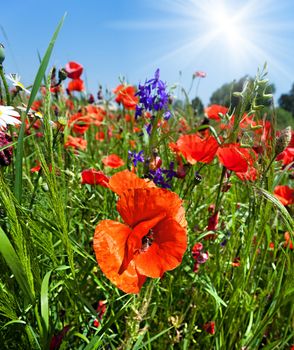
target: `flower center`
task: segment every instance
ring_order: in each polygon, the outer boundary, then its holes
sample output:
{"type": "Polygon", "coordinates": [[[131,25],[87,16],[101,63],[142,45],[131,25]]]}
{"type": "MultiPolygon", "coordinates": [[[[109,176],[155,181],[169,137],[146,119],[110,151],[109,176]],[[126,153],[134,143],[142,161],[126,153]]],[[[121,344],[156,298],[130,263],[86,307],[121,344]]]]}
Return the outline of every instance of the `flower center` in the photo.
{"type": "Polygon", "coordinates": [[[141,252],[146,252],[152,244],[154,240],[154,233],[152,229],[150,229],[148,233],[142,238],[142,241],[141,252]]]}

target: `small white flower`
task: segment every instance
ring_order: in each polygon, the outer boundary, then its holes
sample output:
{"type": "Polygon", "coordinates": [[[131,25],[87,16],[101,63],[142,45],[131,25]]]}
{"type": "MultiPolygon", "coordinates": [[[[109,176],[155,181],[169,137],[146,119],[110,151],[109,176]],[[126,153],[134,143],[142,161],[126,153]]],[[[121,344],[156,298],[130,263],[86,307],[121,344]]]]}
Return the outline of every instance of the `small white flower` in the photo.
{"type": "Polygon", "coordinates": [[[19,113],[13,109],[15,108],[11,106],[4,106],[0,105],[0,129],[3,129],[7,127],[7,125],[17,125],[21,124],[21,121],[15,117],[20,117],[19,113]]]}
{"type": "Polygon", "coordinates": [[[6,75],[7,79],[9,79],[13,84],[13,86],[18,87],[23,91],[28,92],[26,93],[30,93],[30,91],[26,89],[22,83],[20,82],[20,78],[21,78],[18,74],[12,73],[8,75],[6,75]]]}

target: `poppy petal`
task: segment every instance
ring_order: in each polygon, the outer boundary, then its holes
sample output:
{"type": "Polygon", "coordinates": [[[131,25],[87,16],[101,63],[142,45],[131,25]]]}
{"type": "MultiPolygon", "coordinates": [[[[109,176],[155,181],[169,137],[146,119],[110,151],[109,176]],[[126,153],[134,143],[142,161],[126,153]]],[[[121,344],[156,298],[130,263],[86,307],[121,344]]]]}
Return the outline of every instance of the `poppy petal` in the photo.
{"type": "Polygon", "coordinates": [[[166,215],[164,212],[160,213],[156,216],[147,221],[140,222],[134,229],[130,235],[129,236],[127,242],[127,246],[125,250],[125,253],[123,261],[121,266],[118,272],[120,274],[126,270],[130,262],[134,257],[140,250],[142,246],[142,238],[146,235],[147,235],[150,229],[151,229],[159,223],[166,215]]]}
{"type": "Polygon", "coordinates": [[[177,267],[181,262],[187,247],[187,239],[186,230],[176,221],[172,218],[167,218],[162,220],[153,228],[154,234],[154,240],[148,249],[135,256],[134,260],[138,271],[142,274],[154,278],[161,277],[165,271],[171,270],[177,267]]]}
{"type": "Polygon", "coordinates": [[[132,172],[128,170],[124,170],[113,175],[110,180],[109,183],[109,188],[120,196],[125,190],[133,188],[140,188],[155,187],[155,185],[152,181],[148,180],[147,181],[138,177],[137,175],[132,172]]]}
{"type": "Polygon", "coordinates": [[[146,221],[156,216],[160,213],[166,213],[166,216],[181,218],[181,222],[185,222],[184,221],[180,212],[182,202],[178,195],[165,189],[157,188],[135,188],[123,192],[117,204],[117,209],[125,222],[130,226],[134,228],[139,222],[146,221]]]}
{"type": "Polygon", "coordinates": [[[131,262],[126,270],[122,274],[118,274],[119,269],[123,261],[125,250],[126,242],[131,230],[128,226],[118,222],[110,220],[103,220],[96,226],[93,243],[96,259],[101,269],[108,279],[120,289],[127,293],[138,293],[140,289],[145,281],[146,277],[137,272],[134,263],[131,262]]]}

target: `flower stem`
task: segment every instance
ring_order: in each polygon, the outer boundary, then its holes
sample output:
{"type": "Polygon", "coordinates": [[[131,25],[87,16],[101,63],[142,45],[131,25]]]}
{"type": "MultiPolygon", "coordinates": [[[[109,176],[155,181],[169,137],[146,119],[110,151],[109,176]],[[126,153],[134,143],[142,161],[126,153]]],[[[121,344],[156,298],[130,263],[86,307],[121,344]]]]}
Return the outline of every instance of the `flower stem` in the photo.
{"type": "Polygon", "coordinates": [[[6,95],[6,105],[9,106],[10,106],[11,102],[9,90],[8,86],[4,73],[3,69],[3,65],[0,65],[0,74],[4,87],[6,95]]]}

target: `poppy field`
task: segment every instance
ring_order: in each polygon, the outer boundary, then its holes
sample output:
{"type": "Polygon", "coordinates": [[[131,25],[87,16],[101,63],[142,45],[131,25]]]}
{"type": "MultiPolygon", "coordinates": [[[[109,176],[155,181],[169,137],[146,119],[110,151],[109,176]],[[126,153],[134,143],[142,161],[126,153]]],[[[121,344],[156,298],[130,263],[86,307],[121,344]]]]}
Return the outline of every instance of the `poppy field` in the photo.
{"type": "MultiPolygon", "coordinates": [[[[290,127],[277,128],[277,117],[268,88],[266,68],[257,71],[255,79],[246,81],[241,92],[231,92],[237,102],[234,106],[208,105],[201,113],[193,106],[185,89],[180,90],[185,99],[178,103],[172,81],[158,69],[138,82],[118,81],[111,91],[101,87],[93,93],[86,92],[84,78],[86,67],[77,61],[64,62],[64,67],[50,67],[49,62],[61,23],[53,36],[32,85],[25,88],[20,77],[5,71],[5,48],[0,46],[0,271],[0,349],[160,349],[228,349],[249,350],[294,349],[294,257],[293,253],[294,231],[294,134],[290,127]]],[[[204,78],[206,74],[198,70],[192,77],[192,85],[204,78]]]]}

